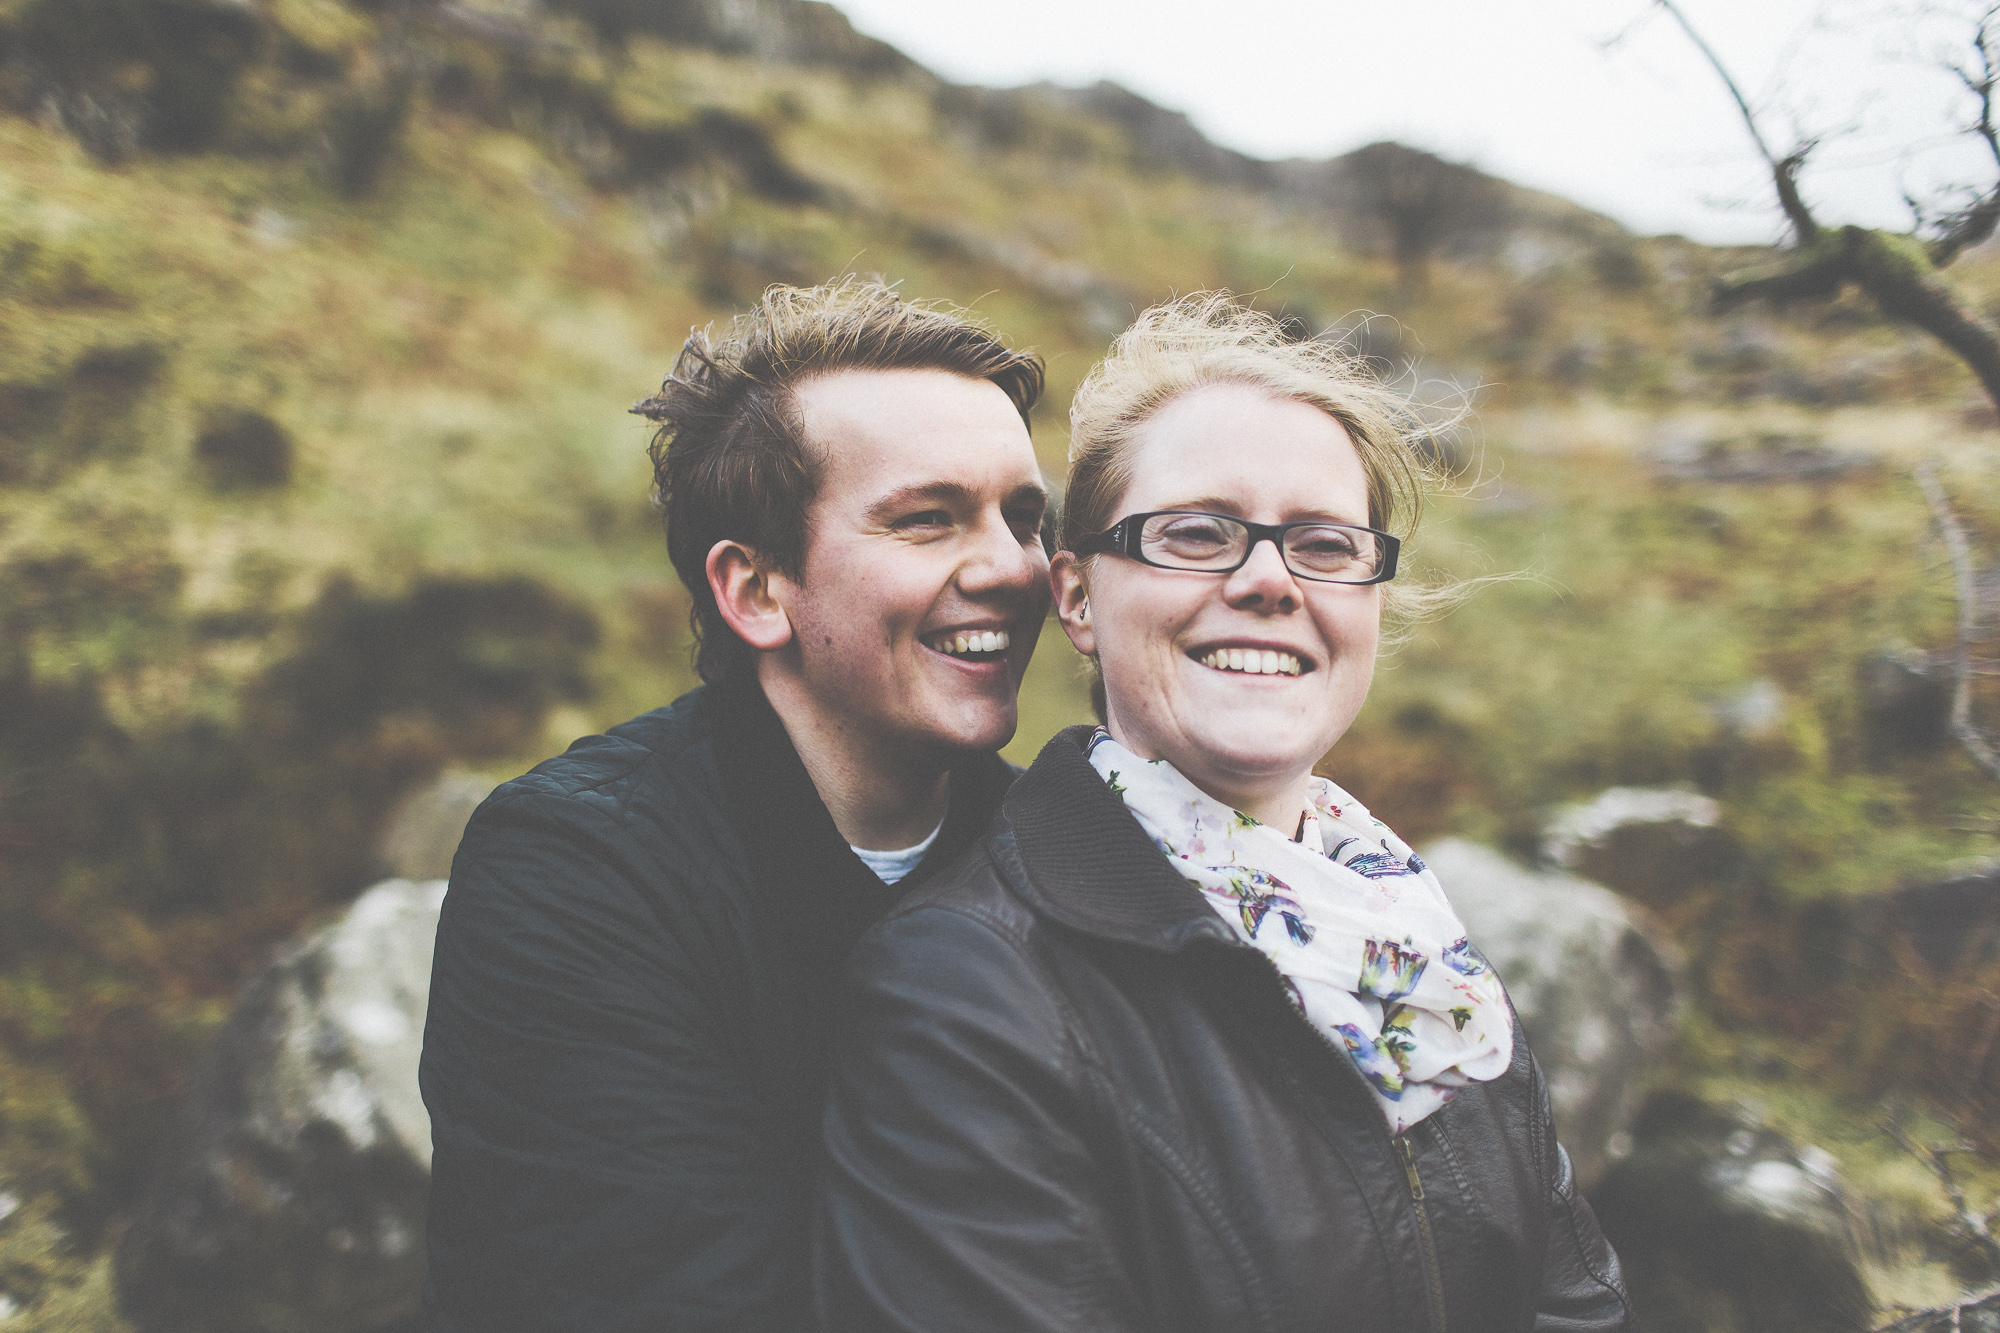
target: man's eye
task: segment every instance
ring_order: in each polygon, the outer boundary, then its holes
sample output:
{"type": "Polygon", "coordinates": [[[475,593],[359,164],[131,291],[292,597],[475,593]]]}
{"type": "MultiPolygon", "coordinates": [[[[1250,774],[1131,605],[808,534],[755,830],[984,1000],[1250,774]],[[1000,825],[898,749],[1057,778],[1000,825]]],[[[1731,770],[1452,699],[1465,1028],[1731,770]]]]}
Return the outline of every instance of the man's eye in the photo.
{"type": "Polygon", "coordinates": [[[904,516],[895,520],[893,526],[899,529],[918,529],[936,527],[949,527],[952,522],[951,516],[943,510],[933,509],[904,516]]]}
{"type": "Polygon", "coordinates": [[[1016,532],[1025,536],[1038,534],[1044,515],[1040,509],[1017,509],[1009,511],[1005,514],[1006,521],[1016,532]]]}

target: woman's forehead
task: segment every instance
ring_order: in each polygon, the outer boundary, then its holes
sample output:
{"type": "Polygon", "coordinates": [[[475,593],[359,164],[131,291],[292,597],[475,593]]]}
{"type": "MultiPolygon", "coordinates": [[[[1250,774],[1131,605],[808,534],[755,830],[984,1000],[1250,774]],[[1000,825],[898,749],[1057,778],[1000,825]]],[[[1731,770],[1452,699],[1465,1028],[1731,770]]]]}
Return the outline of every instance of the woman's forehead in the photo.
{"type": "Polygon", "coordinates": [[[1196,501],[1230,501],[1226,511],[1271,505],[1345,511],[1358,501],[1364,518],[1367,510],[1367,477],[1358,453],[1342,424],[1316,406],[1250,386],[1211,385],[1184,395],[1160,410],[1136,431],[1129,459],[1129,479],[1122,509],[1215,506],[1196,501]]]}

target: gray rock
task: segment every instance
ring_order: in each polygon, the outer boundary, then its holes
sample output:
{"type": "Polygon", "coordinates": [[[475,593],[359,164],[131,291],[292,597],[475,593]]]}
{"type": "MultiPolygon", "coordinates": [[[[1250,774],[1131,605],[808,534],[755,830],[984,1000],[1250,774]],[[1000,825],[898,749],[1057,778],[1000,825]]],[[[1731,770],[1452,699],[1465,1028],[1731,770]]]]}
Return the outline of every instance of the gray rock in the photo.
{"type": "Polygon", "coordinates": [[[1676,1025],[1676,960],[1669,946],[1653,937],[1629,907],[1606,888],[1567,875],[1523,869],[1495,850],[1453,838],[1434,845],[1421,853],[1436,871],[1470,936],[1504,980],[1548,1079],[1558,1132],[1586,1189],[1600,1177],[1636,1113],[1645,1071],[1663,1053],[1676,1025]]]}
{"type": "Polygon", "coordinates": [[[1617,830],[1632,824],[1678,823],[1700,828],[1715,827],[1720,817],[1720,807],[1713,799],[1680,789],[1615,787],[1586,802],[1563,807],[1554,813],[1544,833],[1543,855],[1554,864],[1574,869],[1587,848],[1600,845],[1617,830]]]}
{"type": "Polygon", "coordinates": [[[1649,907],[1666,908],[1704,887],[1731,882],[1742,869],[1741,847],[1733,833],[1721,825],[1721,807],[1712,799],[1684,789],[1615,787],[1602,792],[1591,800],[1554,809],[1545,828],[1541,851],[1547,861],[1649,907]]]}
{"type": "Polygon", "coordinates": [[[1808,1333],[1869,1328],[1874,1309],[1861,1262],[1866,1215],[1843,1184],[1834,1157],[1815,1146],[1798,1146],[1742,1109],[1715,1108],[1683,1093],[1661,1093],[1651,1098],[1634,1124],[1632,1152],[1612,1167],[1591,1197],[1601,1222],[1626,1266],[1628,1280],[1649,1326],[1754,1329],[1762,1333],[1808,1333]]]}
{"type": "Polygon", "coordinates": [[[193,1080],[167,1132],[151,1186],[118,1251],[117,1273],[122,1303],[140,1333],[246,1333],[278,1328],[306,1333],[352,1333],[403,1328],[414,1319],[424,1276],[423,1238],[430,1157],[429,1125],[416,1080],[436,925],[445,883],[390,880],[368,889],[337,922],[287,949],[248,985],[193,1080]]]}
{"type": "Polygon", "coordinates": [[[1935,751],[1952,743],[1949,721],[1954,686],[1950,662],[1932,654],[1907,651],[1886,651],[1862,660],[1857,669],[1858,692],[1867,739],[1878,753],[1935,751]]]}

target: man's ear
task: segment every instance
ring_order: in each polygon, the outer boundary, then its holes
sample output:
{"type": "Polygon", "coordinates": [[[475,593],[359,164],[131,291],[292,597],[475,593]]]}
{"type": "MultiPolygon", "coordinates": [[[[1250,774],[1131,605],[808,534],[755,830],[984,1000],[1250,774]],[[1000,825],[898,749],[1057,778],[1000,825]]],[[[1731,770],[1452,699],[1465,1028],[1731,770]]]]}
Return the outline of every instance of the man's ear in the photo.
{"type": "Polygon", "coordinates": [[[1086,571],[1073,552],[1057,551],[1051,563],[1050,576],[1055,610],[1065,632],[1076,649],[1086,657],[1096,657],[1095,633],[1091,625],[1086,571]]]}
{"type": "Polygon", "coordinates": [[[706,556],[705,574],[723,620],[748,646],[759,651],[774,651],[793,641],[793,627],[773,585],[784,577],[772,570],[753,550],[734,540],[717,541],[706,556]]]}

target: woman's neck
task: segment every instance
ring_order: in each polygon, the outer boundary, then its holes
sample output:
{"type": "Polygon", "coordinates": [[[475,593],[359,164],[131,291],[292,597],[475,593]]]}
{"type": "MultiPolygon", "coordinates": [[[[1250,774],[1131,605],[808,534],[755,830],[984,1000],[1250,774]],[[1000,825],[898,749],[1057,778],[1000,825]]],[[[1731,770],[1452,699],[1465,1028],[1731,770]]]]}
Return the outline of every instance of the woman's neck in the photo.
{"type": "Polygon", "coordinates": [[[1158,752],[1158,747],[1147,746],[1136,737],[1121,735],[1115,718],[1106,726],[1114,740],[1144,760],[1164,760],[1207,796],[1282,832],[1287,837],[1295,837],[1308,801],[1310,770],[1279,776],[1233,774],[1189,758],[1158,752]]]}

